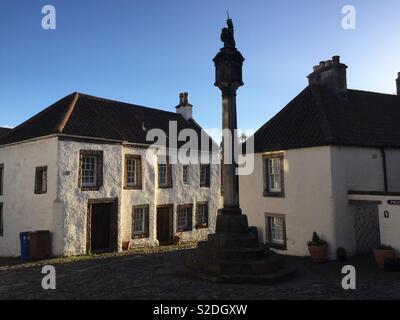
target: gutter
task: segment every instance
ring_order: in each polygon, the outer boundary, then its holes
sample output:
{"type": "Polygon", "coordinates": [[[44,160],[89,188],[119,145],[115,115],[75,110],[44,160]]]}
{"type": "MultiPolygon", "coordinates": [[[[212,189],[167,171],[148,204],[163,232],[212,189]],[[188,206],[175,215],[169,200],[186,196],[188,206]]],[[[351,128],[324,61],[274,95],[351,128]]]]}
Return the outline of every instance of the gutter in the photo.
{"type": "Polygon", "coordinates": [[[382,159],[383,174],[384,182],[384,192],[388,192],[388,188],[387,173],[387,168],[386,155],[385,150],[384,148],[380,148],[382,159]]]}

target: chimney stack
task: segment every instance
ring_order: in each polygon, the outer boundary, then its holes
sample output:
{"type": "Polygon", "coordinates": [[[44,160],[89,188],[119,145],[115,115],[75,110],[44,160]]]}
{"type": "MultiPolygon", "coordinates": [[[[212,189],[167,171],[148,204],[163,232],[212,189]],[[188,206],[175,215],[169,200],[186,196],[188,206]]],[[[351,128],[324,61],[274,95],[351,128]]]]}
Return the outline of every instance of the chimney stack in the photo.
{"type": "Polygon", "coordinates": [[[326,61],[322,61],[317,65],[313,67],[313,72],[308,75],[309,83],[310,84],[324,85],[330,88],[335,95],[341,100],[346,100],[347,85],[346,72],[347,66],[340,62],[340,56],[333,56],[331,60],[326,61]]]}
{"type": "Polygon", "coordinates": [[[188,120],[192,118],[192,107],[193,107],[188,101],[188,93],[186,92],[179,94],[179,99],[180,101],[178,106],[176,106],[176,111],[177,113],[182,115],[186,120],[188,120]]]}
{"type": "Polygon", "coordinates": [[[398,76],[396,80],[397,90],[397,95],[400,96],[400,72],[398,72],[398,76]]]}

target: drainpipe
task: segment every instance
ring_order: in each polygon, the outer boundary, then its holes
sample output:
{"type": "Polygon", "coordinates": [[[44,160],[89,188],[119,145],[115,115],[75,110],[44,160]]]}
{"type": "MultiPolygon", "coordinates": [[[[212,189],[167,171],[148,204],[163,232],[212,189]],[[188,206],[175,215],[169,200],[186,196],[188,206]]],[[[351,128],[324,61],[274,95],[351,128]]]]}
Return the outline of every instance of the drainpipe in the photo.
{"type": "Polygon", "coordinates": [[[384,180],[384,191],[387,192],[388,192],[387,172],[386,158],[386,154],[384,148],[381,148],[380,151],[381,151],[382,159],[383,172],[384,180]]]}

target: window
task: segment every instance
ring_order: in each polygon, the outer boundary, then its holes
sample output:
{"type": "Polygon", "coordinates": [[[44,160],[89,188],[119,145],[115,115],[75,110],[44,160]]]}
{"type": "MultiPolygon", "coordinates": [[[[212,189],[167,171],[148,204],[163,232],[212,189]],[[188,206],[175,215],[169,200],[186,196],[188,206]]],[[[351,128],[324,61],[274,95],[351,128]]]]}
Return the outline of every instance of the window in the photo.
{"type": "Polygon", "coordinates": [[[204,203],[197,203],[196,208],[196,228],[204,228],[208,227],[208,203],[206,202],[202,202],[204,203]]]}
{"type": "Polygon", "coordinates": [[[3,234],[3,225],[4,227],[3,222],[3,203],[0,203],[0,235],[2,238],[3,234]]]}
{"type": "Polygon", "coordinates": [[[182,205],[177,207],[177,226],[176,228],[178,232],[181,231],[191,231],[192,229],[192,205],[182,205]]]}
{"type": "Polygon", "coordinates": [[[282,250],[286,250],[287,245],[286,242],[286,232],[285,219],[284,215],[272,214],[266,214],[266,221],[267,239],[271,247],[277,249],[282,250]]]}
{"type": "Polygon", "coordinates": [[[36,168],[35,177],[35,188],[34,193],[37,194],[43,194],[47,193],[47,166],[43,166],[45,167],[38,167],[36,168]]]}
{"type": "Polygon", "coordinates": [[[142,187],[142,177],[141,160],[141,156],[139,155],[126,155],[125,158],[125,189],[141,189],[142,187]]]}
{"type": "Polygon", "coordinates": [[[183,184],[188,185],[189,185],[189,178],[188,174],[189,166],[187,165],[183,165],[182,170],[183,168],[183,175],[182,180],[183,178],[183,184]]]}
{"type": "Polygon", "coordinates": [[[158,184],[159,188],[172,188],[172,167],[170,163],[168,158],[166,161],[159,161],[158,166],[158,184]]]}
{"type": "Polygon", "coordinates": [[[82,190],[88,190],[86,191],[95,190],[99,190],[103,183],[103,151],[80,150],[80,162],[79,181],[79,185],[82,190]]]}
{"type": "Polygon", "coordinates": [[[208,164],[201,164],[200,167],[200,186],[203,187],[209,187],[210,185],[210,165],[208,164]]]}
{"type": "Polygon", "coordinates": [[[132,238],[144,238],[149,237],[149,206],[139,206],[133,208],[132,219],[132,238]]]}
{"type": "Polygon", "coordinates": [[[271,154],[273,155],[264,156],[264,196],[271,196],[284,197],[284,185],[283,154],[271,154]]]}
{"type": "Polygon", "coordinates": [[[3,195],[3,191],[4,175],[4,165],[2,164],[0,164],[0,195],[3,195]]]}

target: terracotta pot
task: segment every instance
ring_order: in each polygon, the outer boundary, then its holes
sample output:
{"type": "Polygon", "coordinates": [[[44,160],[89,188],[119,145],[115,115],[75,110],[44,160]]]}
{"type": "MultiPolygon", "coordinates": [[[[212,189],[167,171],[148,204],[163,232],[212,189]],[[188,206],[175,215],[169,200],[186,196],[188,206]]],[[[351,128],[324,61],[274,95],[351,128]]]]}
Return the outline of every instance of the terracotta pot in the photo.
{"type": "Polygon", "coordinates": [[[130,243],[132,242],[128,241],[123,241],[122,244],[122,249],[125,250],[129,250],[130,248],[130,243]]]}
{"type": "Polygon", "coordinates": [[[175,236],[174,239],[174,245],[179,245],[180,243],[180,236],[175,236]]]}
{"type": "Polygon", "coordinates": [[[375,260],[379,267],[383,270],[384,266],[385,259],[390,258],[392,259],[395,258],[395,251],[392,249],[373,249],[373,252],[375,260]]]}
{"type": "Polygon", "coordinates": [[[316,263],[322,263],[327,261],[328,251],[328,245],[317,246],[313,245],[309,245],[308,247],[312,260],[316,263]]]}

